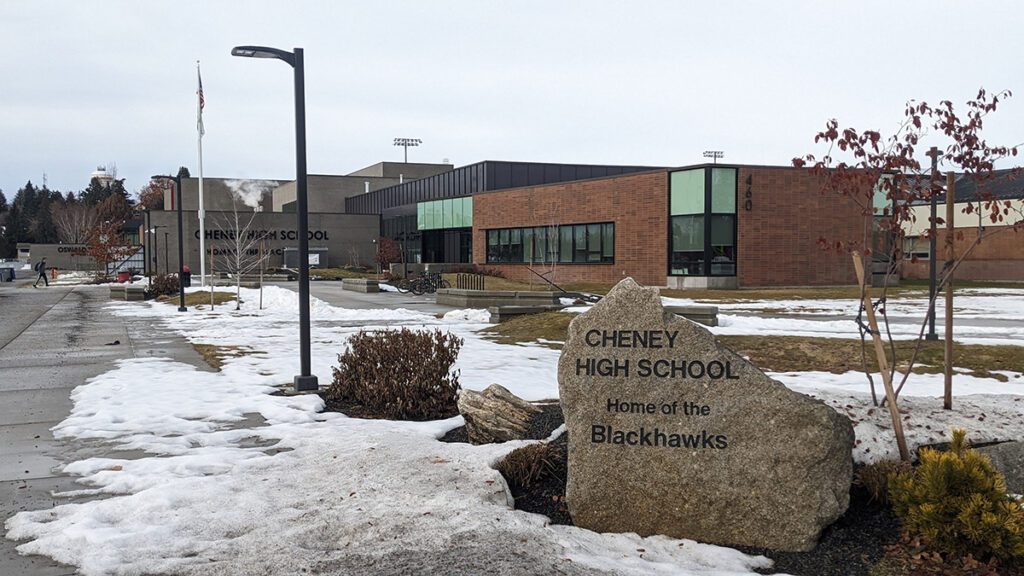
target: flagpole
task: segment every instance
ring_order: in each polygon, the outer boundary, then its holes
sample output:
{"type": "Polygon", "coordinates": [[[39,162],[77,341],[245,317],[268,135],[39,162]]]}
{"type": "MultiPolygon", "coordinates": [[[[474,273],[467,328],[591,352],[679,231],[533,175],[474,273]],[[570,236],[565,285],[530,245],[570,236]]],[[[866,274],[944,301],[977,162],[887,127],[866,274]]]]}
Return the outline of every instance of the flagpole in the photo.
{"type": "Polygon", "coordinates": [[[203,183],[203,167],[202,138],[204,134],[204,129],[202,121],[202,111],[204,102],[204,98],[201,81],[201,75],[199,69],[199,61],[197,60],[198,95],[197,104],[198,109],[197,113],[198,123],[197,127],[198,137],[198,202],[199,236],[200,252],[199,256],[200,264],[200,285],[205,288],[206,271],[205,260],[205,217],[203,183]]]}

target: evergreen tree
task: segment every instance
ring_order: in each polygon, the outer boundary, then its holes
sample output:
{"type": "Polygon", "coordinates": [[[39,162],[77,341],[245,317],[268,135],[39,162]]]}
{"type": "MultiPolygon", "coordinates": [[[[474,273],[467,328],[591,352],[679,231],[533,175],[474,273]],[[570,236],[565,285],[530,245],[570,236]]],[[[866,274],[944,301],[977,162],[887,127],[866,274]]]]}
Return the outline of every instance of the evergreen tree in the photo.
{"type": "Polygon", "coordinates": [[[4,231],[3,235],[6,253],[2,256],[8,258],[12,258],[16,256],[16,245],[20,242],[30,242],[29,231],[27,223],[24,218],[18,204],[12,204],[8,212],[4,231]]]}
{"type": "Polygon", "coordinates": [[[182,178],[182,179],[191,177],[189,169],[185,166],[181,166],[177,174],[177,177],[182,178]]]}
{"type": "Polygon", "coordinates": [[[98,178],[92,178],[88,187],[80,193],[79,200],[88,205],[94,206],[100,204],[111,195],[111,188],[105,185],[98,178]]]}
{"type": "Polygon", "coordinates": [[[97,208],[98,219],[101,221],[117,222],[122,223],[131,217],[132,210],[127,200],[115,193],[105,200],[97,208]]]}
{"type": "Polygon", "coordinates": [[[124,186],[124,179],[116,179],[111,182],[110,189],[110,196],[118,195],[122,197],[128,205],[133,205],[133,199],[124,186]]]}
{"type": "Polygon", "coordinates": [[[68,191],[64,198],[64,204],[75,204],[78,200],[75,195],[73,191],[68,191]]]}
{"type": "Polygon", "coordinates": [[[1,189],[0,192],[0,213],[6,212],[8,209],[8,203],[6,198],[1,189]]]}
{"type": "Polygon", "coordinates": [[[25,186],[20,189],[14,197],[13,204],[18,206],[22,217],[26,222],[30,222],[34,219],[39,208],[40,198],[40,194],[31,182],[32,181],[28,181],[25,186]]]}
{"type": "Polygon", "coordinates": [[[49,244],[58,242],[58,233],[53,219],[52,210],[53,202],[48,194],[40,204],[33,222],[33,233],[36,243],[49,244]]]}

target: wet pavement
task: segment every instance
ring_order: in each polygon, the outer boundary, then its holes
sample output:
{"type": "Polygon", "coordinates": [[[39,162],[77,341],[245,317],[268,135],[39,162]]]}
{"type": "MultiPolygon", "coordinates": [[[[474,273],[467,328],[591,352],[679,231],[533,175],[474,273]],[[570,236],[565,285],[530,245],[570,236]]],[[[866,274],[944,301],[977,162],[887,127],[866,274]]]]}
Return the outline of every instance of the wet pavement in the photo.
{"type": "MultiPolygon", "coordinates": [[[[130,458],[142,455],[113,450],[108,445],[91,443],[69,443],[54,439],[50,429],[68,415],[72,406],[70,392],[90,378],[110,370],[118,360],[143,357],[170,357],[208,369],[202,359],[184,339],[156,331],[145,320],[116,317],[103,308],[109,301],[109,288],[88,286],[33,288],[29,280],[0,284],[0,523],[19,511],[44,509],[73,501],[55,497],[53,493],[80,488],[71,477],[58,471],[65,462],[93,456],[130,458]]],[[[75,570],[44,557],[19,555],[15,549],[18,543],[0,537],[0,575],[46,576],[74,574],[75,570]]]]}

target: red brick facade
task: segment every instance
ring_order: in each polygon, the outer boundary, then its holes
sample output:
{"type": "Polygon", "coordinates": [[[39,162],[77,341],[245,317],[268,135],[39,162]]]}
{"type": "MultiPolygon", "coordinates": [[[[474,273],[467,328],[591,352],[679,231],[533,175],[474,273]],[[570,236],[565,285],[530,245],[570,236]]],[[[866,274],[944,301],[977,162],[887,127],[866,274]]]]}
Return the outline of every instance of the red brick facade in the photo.
{"type": "Polygon", "coordinates": [[[628,275],[645,285],[665,285],[668,243],[667,173],[662,171],[476,194],[473,200],[473,262],[502,272],[510,279],[524,281],[538,280],[528,269],[528,265],[539,273],[552,272],[545,277],[556,283],[581,282],[615,282],[628,275]],[[486,229],[608,222],[615,222],[615,258],[612,264],[586,264],[560,263],[556,265],[490,264],[486,262],[486,229]]]}
{"type": "MultiPolygon", "coordinates": [[[[988,227],[981,243],[976,246],[956,270],[955,278],[966,280],[1024,281],[1024,231],[1016,231],[1011,227],[988,227]]],[[[975,243],[979,233],[976,227],[955,229],[954,250],[956,254],[961,254],[975,243]]],[[[901,272],[902,278],[915,279],[928,279],[929,263],[925,260],[916,262],[904,261],[901,272]]],[[[937,234],[938,270],[942,270],[945,260],[945,231],[940,229],[937,234]]]]}
{"type": "Polygon", "coordinates": [[[839,195],[821,193],[819,180],[808,171],[794,168],[739,166],[737,178],[738,185],[737,210],[738,220],[737,271],[739,287],[777,286],[815,286],[856,284],[856,276],[850,255],[822,250],[818,244],[819,237],[834,241],[862,240],[865,229],[870,229],[870,220],[855,203],[839,195]],[[749,178],[749,211],[746,205],[749,178]]]}
{"type": "MultiPolygon", "coordinates": [[[[614,282],[628,275],[645,285],[667,285],[669,234],[668,171],[660,171],[484,193],[474,195],[473,232],[473,263],[502,271],[510,279],[525,281],[536,280],[525,264],[490,264],[486,262],[486,229],[608,222],[615,222],[615,258],[613,264],[583,264],[561,263],[554,266],[532,265],[539,273],[554,271],[546,277],[557,283],[580,282],[614,282]]],[[[869,220],[854,203],[837,196],[822,195],[817,180],[807,171],[793,168],[751,167],[739,166],[737,177],[737,271],[739,287],[836,285],[857,283],[850,257],[822,251],[817,244],[820,237],[836,240],[861,239],[869,220]],[[747,209],[748,177],[750,195],[747,209]]]]}

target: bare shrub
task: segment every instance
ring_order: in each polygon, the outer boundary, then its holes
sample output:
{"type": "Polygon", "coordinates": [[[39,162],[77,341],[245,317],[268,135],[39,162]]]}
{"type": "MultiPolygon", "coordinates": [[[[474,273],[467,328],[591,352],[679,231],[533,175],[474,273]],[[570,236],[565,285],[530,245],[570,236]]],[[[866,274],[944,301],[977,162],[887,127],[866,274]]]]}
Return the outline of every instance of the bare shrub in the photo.
{"type": "Polygon", "coordinates": [[[371,417],[405,420],[424,420],[450,417],[458,414],[456,401],[459,388],[458,371],[450,371],[464,340],[449,333],[418,331],[403,328],[397,331],[361,332],[350,338],[348,350],[338,356],[339,366],[333,369],[333,382],[327,392],[327,401],[344,406],[357,406],[361,415],[371,417]]]}

